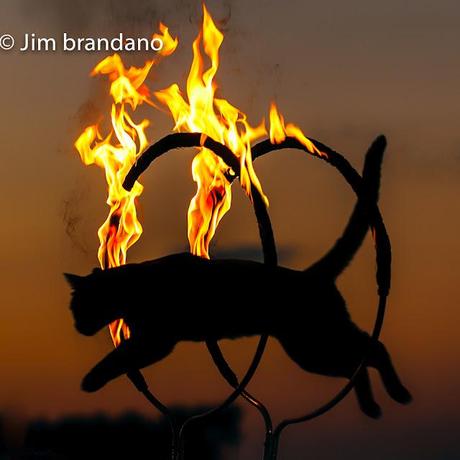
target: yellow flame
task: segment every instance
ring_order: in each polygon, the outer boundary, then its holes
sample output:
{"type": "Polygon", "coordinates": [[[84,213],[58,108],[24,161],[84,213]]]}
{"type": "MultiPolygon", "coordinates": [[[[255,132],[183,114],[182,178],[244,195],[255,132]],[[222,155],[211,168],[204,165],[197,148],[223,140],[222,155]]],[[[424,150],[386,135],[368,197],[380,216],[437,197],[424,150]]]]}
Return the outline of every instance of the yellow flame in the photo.
{"type": "Polygon", "coordinates": [[[283,142],[287,136],[296,138],[310,153],[319,155],[320,156],[328,156],[323,152],[319,151],[315,145],[305,136],[299,127],[292,123],[285,124],[284,117],[279,113],[275,103],[272,103],[270,107],[270,141],[274,144],[279,144],[283,142]]]}
{"type": "MultiPolygon", "coordinates": [[[[193,43],[193,59],[187,81],[187,99],[183,96],[177,83],[155,94],[158,100],[169,108],[175,122],[175,130],[183,132],[201,132],[226,145],[240,159],[241,169],[240,181],[249,195],[252,183],[263,193],[259,182],[252,166],[250,143],[267,133],[263,123],[256,127],[250,126],[244,113],[224,99],[215,98],[217,86],[214,79],[219,66],[219,50],[223,41],[223,35],[217,28],[205,6],[203,5],[204,18],[201,31],[193,43]],[[205,68],[201,47],[210,62],[209,66],[205,68]]],[[[211,151],[202,147],[192,162],[192,174],[197,186],[197,192],[190,204],[188,212],[188,233],[191,251],[200,256],[209,258],[209,244],[221,219],[231,207],[231,185],[225,176],[229,171],[225,163],[211,151]]]]}
{"type": "Polygon", "coordinates": [[[153,34],[152,39],[159,39],[163,41],[163,46],[160,51],[160,55],[164,57],[164,56],[168,56],[172,54],[176,49],[178,45],[178,37],[174,38],[170,35],[169,30],[167,26],[160,22],[159,26],[160,32],[153,34]]]}
{"type": "MultiPolygon", "coordinates": [[[[128,110],[135,111],[139,105],[145,103],[152,104],[145,81],[154,63],[154,60],[147,61],[142,68],[132,67],[126,68],[118,54],[114,54],[101,61],[92,71],[91,76],[108,75],[110,82],[110,94],[113,99],[111,111],[111,132],[104,137],[100,134],[98,125],[88,126],[75,143],[81,158],[85,165],[95,164],[104,170],[108,188],[107,204],[110,208],[109,215],[98,231],[100,244],[98,252],[99,261],[102,268],[116,267],[126,263],[127,251],[142,235],[142,227],[137,216],[136,201],[143,191],[142,185],[137,181],[131,191],[126,191],[122,185],[129,170],[148,145],[148,141],[145,131],[150,122],[144,119],[139,123],[135,122],[128,110]]],[[[160,33],[153,36],[163,40],[163,47],[159,54],[164,57],[170,54],[177,48],[178,40],[172,38],[166,26],[160,24],[160,33]]],[[[111,324],[109,328],[115,345],[119,345],[123,337],[129,339],[130,331],[121,318],[111,324]]]]}

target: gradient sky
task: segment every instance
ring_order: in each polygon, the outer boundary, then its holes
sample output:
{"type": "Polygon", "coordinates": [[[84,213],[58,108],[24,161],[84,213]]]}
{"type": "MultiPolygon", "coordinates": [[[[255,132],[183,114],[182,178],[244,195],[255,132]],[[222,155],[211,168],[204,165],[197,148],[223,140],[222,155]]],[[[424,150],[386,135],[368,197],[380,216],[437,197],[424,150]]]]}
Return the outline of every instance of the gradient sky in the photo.
{"type": "MultiPolygon", "coordinates": [[[[270,100],[276,100],[283,114],[312,137],[321,140],[344,154],[360,169],[365,150],[375,136],[383,132],[390,142],[383,168],[381,207],[392,241],[394,256],[393,284],[383,336],[403,380],[415,397],[412,405],[403,408],[390,401],[373,374],[378,401],[385,415],[377,422],[360,415],[353,395],[332,412],[317,421],[290,429],[283,438],[280,459],[450,459],[459,458],[460,314],[459,222],[460,162],[460,115],[459,2],[422,0],[289,2],[237,0],[207,3],[216,19],[227,17],[218,82],[223,96],[246,112],[254,125],[267,114],[270,100]]],[[[0,336],[0,412],[16,426],[38,416],[53,418],[70,413],[150,411],[125,379],[119,379],[97,394],[85,395],[78,387],[83,374],[112,347],[105,331],[92,340],[76,334],[68,308],[69,292],[61,272],[88,273],[97,263],[97,228],[106,216],[104,179],[100,169],[83,167],[72,145],[81,129],[109,110],[105,81],[90,80],[89,71],[105,54],[20,53],[0,51],[2,100],[0,131],[1,146],[0,313],[2,332],[0,336]]],[[[58,36],[63,31],[90,36],[123,32],[145,35],[156,29],[157,20],[164,20],[180,40],[180,48],[154,72],[148,86],[157,90],[177,81],[183,86],[191,60],[191,43],[199,28],[200,2],[101,1],[95,6],[92,1],[0,0],[0,33],[58,36]]],[[[255,164],[271,203],[270,211],[284,266],[302,268],[318,258],[341,232],[355,199],[334,170],[297,152],[284,152],[255,164]]],[[[145,234],[129,254],[130,261],[140,261],[187,248],[186,210],[194,189],[189,167],[194,151],[166,156],[141,179],[146,188],[141,202],[145,234]]],[[[344,382],[306,374],[290,363],[277,343],[272,341],[250,389],[272,408],[276,419],[319,405],[344,382]]],[[[211,403],[223,398],[229,391],[215,371],[203,345],[180,344],[172,356],[146,372],[153,389],[169,404],[211,403]]],[[[372,245],[370,239],[339,283],[349,302],[351,314],[362,327],[371,327],[376,302],[372,245]]],[[[253,253],[258,244],[256,224],[245,196],[235,187],[234,209],[225,217],[214,243],[214,254],[253,253]]],[[[242,444],[232,458],[246,460],[259,455],[262,444],[262,424],[250,408],[245,413],[242,444]]],[[[255,339],[223,343],[231,363],[242,373],[250,358],[255,339]]],[[[173,127],[166,115],[148,109],[141,113],[153,121],[148,138],[154,142],[173,127]]],[[[146,55],[126,57],[128,63],[141,64],[146,55]]]]}

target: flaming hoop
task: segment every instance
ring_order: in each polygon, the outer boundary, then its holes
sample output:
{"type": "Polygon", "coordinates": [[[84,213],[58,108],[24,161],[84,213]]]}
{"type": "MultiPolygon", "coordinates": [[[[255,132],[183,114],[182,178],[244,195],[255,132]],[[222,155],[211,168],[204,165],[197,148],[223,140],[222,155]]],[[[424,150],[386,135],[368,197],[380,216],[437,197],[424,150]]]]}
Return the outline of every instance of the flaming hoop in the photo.
{"type": "MultiPolygon", "coordinates": [[[[214,79],[219,66],[219,51],[223,37],[205,7],[202,29],[193,44],[193,58],[184,96],[177,83],[153,94],[157,100],[168,109],[175,123],[174,132],[149,146],[146,131],[150,121],[135,122],[133,114],[140,105],[145,104],[157,108],[145,83],[148,74],[161,58],[173,54],[179,41],[171,36],[167,27],[160,23],[160,33],[153,36],[161,38],[164,44],[158,58],[147,62],[140,68],[126,68],[118,54],[108,57],[95,66],[92,75],[108,75],[113,101],[110,118],[112,130],[103,136],[99,125],[88,126],[75,144],[83,162],[87,165],[96,164],[104,170],[108,187],[109,215],[98,231],[100,243],[98,256],[102,269],[125,265],[128,249],[141,237],[142,227],[137,216],[136,204],[143,190],[138,178],[158,157],[176,148],[193,147],[200,149],[192,162],[192,175],[197,185],[197,191],[188,208],[188,235],[191,253],[209,259],[209,246],[220,222],[231,206],[231,185],[236,176],[253,205],[266,264],[277,265],[276,245],[267,208],[268,202],[253,166],[253,161],[269,153],[286,148],[299,149],[330,164],[342,175],[359,198],[363,179],[343,156],[320,142],[307,138],[298,126],[286,122],[273,103],[270,107],[268,132],[264,122],[254,127],[250,125],[245,114],[226,100],[216,97],[217,86],[214,79]],[[209,62],[209,67],[205,68],[205,57],[209,62]]],[[[349,381],[329,402],[305,416],[284,420],[274,429],[270,414],[263,404],[245,390],[255,372],[264,352],[268,336],[262,335],[251,363],[240,382],[223,356],[217,341],[207,341],[208,349],[221,374],[234,389],[221,405],[203,414],[196,415],[179,426],[168,408],[152,394],[139,370],[129,371],[128,376],[140,392],[169,419],[173,435],[173,458],[177,459],[183,456],[183,431],[189,423],[227,407],[241,395],[259,410],[264,419],[266,431],[265,459],[275,459],[281,432],[289,425],[313,419],[331,409],[353,389],[356,377],[368,358],[366,353],[349,381]]],[[[379,301],[369,349],[377,342],[382,327],[391,277],[391,246],[377,203],[368,217],[375,243],[377,268],[376,277],[379,301]]],[[[130,336],[130,330],[121,318],[109,326],[115,347],[130,336]]]]}

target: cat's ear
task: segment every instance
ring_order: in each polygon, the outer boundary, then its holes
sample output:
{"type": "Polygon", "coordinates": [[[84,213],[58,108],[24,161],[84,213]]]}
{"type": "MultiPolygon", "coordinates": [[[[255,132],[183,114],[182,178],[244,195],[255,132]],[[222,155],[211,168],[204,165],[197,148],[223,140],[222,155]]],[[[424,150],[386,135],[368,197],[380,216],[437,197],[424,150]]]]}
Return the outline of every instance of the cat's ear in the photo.
{"type": "Polygon", "coordinates": [[[82,287],[84,281],[84,277],[73,274],[68,273],[64,273],[64,276],[69,284],[72,288],[72,289],[76,290],[82,287]]]}

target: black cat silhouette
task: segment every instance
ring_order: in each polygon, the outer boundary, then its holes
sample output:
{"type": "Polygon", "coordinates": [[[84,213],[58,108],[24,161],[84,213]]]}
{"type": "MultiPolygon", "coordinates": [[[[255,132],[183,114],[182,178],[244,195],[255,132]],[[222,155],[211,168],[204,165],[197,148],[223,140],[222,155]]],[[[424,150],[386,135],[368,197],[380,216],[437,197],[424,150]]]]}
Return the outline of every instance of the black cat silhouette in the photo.
{"type": "MultiPolygon", "coordinates": [[[[370,337],[352,322],[344,300],[335,284],[336,279],[349,264],[367,234],[370,208],[377,202],[380,182],[380,169],[386,144],[385,137],[378,137],[366,155],[361,192],[349,221],[342,235],[328,253],[310,268],[300,271],[244,260],[208,260],[186,253],[172,255],[155,260],[105,270],[95,269],[89,276],[65,275],[73,290],[71,306],[77,330],[84,335],[92,335],[115,319],[124,318],[131,330],[131,337],[111,352],[89,372],[82,382],[84,391],[96,391],[113,379],[133,369],[141,368],[165,358],[179,341],[207,341],[230,339],[267,333],[278,340],[290,358],[306,371],[329,376],[351,377],[370,343],[370,337]]],[[[372,349],[367,365],[378,370],[388,394],[399,403],[409,403],[411,396],[398,377],[385,346],[380,342],[372,349]]],[[[361,410],[370,417],[379,417],[380,409],[373,397],[367,368],[363,367],[356,381],[355,390],[361,410]]]]}

